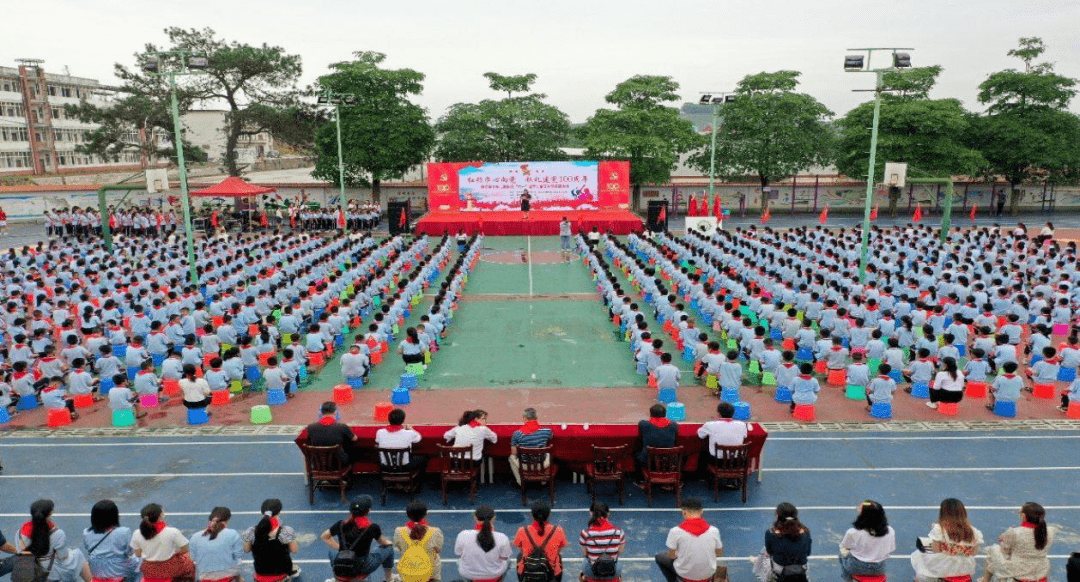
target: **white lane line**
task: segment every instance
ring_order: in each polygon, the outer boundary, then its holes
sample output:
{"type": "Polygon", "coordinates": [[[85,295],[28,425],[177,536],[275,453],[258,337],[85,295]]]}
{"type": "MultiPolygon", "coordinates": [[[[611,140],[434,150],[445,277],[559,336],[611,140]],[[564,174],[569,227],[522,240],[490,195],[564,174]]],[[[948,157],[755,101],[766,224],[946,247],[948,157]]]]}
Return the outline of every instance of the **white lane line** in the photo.
{"type": "Polygon", "coordinates": [[[763,472],[925,472],[990,472],[1013,471],[1075,471],[1080,470],[1080,465],[1071,467],[946,467],[937,468],[933,467],[824,467],[800,468],[796,467],[780,468],[763,467],[763,472]]]}
{"type": "Polygon", "coordinates": [[[84,478],[88,479],[99,478],[177,478],[196,477],[200,478],[217,477],[246,477],[305,476],[305,472],[231,472],[227,473],[158,473],[142,474],[136,473],[118,474],[85,474],[21,475],[0,475],[0,479],[75,479],[84,478]]]}
{"type": "Polygon", "coordinates": [[[531,235],[528,235],[527,238],[528,268],[529,290],[529,295],[533,297],[533,274],[531,256],[531,235]]]}

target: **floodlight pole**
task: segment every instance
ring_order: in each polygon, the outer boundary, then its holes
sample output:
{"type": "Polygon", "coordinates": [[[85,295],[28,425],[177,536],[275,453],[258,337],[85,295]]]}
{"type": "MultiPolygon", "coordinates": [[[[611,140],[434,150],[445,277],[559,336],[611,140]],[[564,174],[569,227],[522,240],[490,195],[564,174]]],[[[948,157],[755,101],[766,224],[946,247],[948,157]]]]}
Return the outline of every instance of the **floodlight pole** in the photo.
{"type": "Polygon", "coordinates": [[[719,116],[718,111],[720,106],[724,104],[724,100],[729,93],[724,92],[719,93],[721,100],[716,103],[711,103],[712,107],[711,145],[710,154],[709,193],[709,201],[715,201],[715,176],[716,154],[716,144],[719,116]]]}
{"type": "Polygon", "coordinates": [[[339,177],[340,192],[339,199],[339,211],[343,219],[343,234],[348,235],[348,218],[345,214],[346,210],[345,201],[345,190],[344,175],[343,154],[341,132],[341,112],[340,105],[336,103],[334,105],[335,110],[336,130],[339,177]]]}

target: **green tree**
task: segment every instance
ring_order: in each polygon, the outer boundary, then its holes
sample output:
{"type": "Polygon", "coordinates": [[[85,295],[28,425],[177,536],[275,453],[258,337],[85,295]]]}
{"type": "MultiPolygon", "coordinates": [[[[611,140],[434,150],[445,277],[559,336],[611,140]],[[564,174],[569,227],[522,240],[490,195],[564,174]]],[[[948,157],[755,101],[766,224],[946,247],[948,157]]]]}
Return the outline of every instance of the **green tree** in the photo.
{"type": "Polygon", "coordinates": [[[988,162],[988,173],[1003,176],[1010,184],[1009,207],[1012,214],[1016,214],[1021,192],[1016,188],[1019,184],[1036,181],[1055,181],[1075,179],[1080,171],[1080,120],[1066,109],[1077,91],[1075,79],[1056,74],[1051,63],[1032,63],[1046,51],[1042,40],[1036,37],[1020,38],[1018,49],[1009,50],[1009,55],[1018,57],[1025,62],[1025,71],[1009,69],[991,74],[980,86],[979,102],[988,106],[986,114],[977,118],[972,132],[973,140],[988,162]]]}
{"type": "MultiPolygon", "coordinates": [[[[715,153],[717,172],[727,178],[754,176],[763,187],[816,165],[825,165],[831,158],[833,133],[826,120],[834,114],[812,96],[796,92],[800,73],[796,71],[778,71],[772,73],[764,72],[744,77],[737,86],[735,100],[722,107],[722,125],[718,127],[715,153]]],[[[712,158],[711,146],[707,146],[690,159],[692,164],[705,172],[709,171],[712,158]]],[[[762,210],[766,202],[762,196],[762,210]]]]}
{"type": "Polygon", "coordinates": [[[617,109],[598,109],[579,132],[588,156],[603,159],[629,160],[630,164],[630,180],[633,188],[632,207],[637,208],[639,204],[641,183],[667,183],[681,156],[699,146],[703,140],[695,131],[691,123],[679,117],[679,109],[665,104],[677,101],[679,84],[667,76],[637,75],[619,84],[605,98],[607,103],[615,105],[617,109]]]}
{"type": "MultiPolygon", "coordinates": [[[[922,171],[938,176],[973,175],[986,165],[986,161],[979,150],[969,145],[972,117],[957,99],[931,100],[928,96],[942,70],[940,65],[885,73],[882,86],[891,93],[882,94],[875,176],[883,176],[885,162],[905,162],[922,171]]],[[[837,121],[838,135],[835,163],[840,172],[850,177],[866,177],[874,105],[872,101],[859,105],[837,121]]],[[[889,193],[889,213],[894,217],[901,190],[892,187],[889,193]]]]}
{"type": "MultiPolygon", "coordinates": [[[[318,79],[318,89],[349,97],[350,103],[340,107],[344,171],[346,185],[371,186],[374,200],[380,201],[380,184],[383,179],[401,178],[410,168],[427,160],[435,144],[435,135],[425,109],[411,102],[409,98],[422,92],[425,75],[411,69],[387,69],[379,67],[386,55],[376,52],[356,52],[354,60],[332,64],[330,68],[333,72],[318,79]]],[[[336,123],[331,119],[319,128],[316,139],[318,156],[313,176],[338,184],[339,174],[337,148],[336,123]]]]}
{"type": "Polygon", "coordinates": [[[534,160],[541,161],[565,159],[565,154],[559,149],[570,137],[570,124],[568,116],[556,107],[545,103],[546,95],[529,93],[536,74],[505,76],[490,72],[484,74],[493,90],[507,92],[507,98],[500,100],[484,100],[479,103],[458,103],[451,106],[445,115],[438,120],[434,130],[440,135],[435,157],[443,161],[493,161],[534,160]]]}

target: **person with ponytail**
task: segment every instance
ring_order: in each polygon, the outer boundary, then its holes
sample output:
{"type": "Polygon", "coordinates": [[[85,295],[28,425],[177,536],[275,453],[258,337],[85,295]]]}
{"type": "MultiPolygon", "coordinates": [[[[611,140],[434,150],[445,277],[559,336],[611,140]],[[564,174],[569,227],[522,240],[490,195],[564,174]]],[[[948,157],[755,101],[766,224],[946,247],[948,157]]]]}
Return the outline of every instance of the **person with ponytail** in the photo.
{"type": "Polygon", "coordinates": [[[20,528],[18,537],[20,554],[30,554],[36,558],[43,569],[48,571],[47,579],[51,582],[77,582],[80,578],[85,582],[92,582],[91,574],[89,566],[80,551],[67,549],[66,544],[66,534],[50,520],[55,505],[51,499],[41,499],[32,503],[30,507],[31,520],[27,522],[20,528]]]}
{"type": "Polygon", "coordinates": [[[280,582],[286,578],[294,578],[300,574],[300,568],[293,566],[291,555],[299,551],[295,531],[289,526],[282,524],[279,517],[283,506],[280,500],[272,498],[264,501],[261,506],[262,517],[258,524],[245,530],[241,536],[244,552],[253,553],[255,582],[280,582]]]}
{"type": "Polygon", "coordinates": [[[345,550],[350,550],[353,554],[351,561],[354,576],[368,576],[383,567],[386,582],[392,582],[394,553],[391,541],[382,535],[381,527],[369,520],[368,516],[373,503],[372,497],[368,495],[359,495],[350,505],[348,518],[336,522],[321,534],[320,539],[332,549],[329,555],[331,565],[337,573],[338,567],[337,560],[338,554],[345,550]],[[372,547],[373,542],[377,543],[376,548],[372,547]]]}
{"type": "Polygon", "coordinates": [[[590,518],[586,529],[582,530],[578,542],[582,546],[584,557],[582,572],[585,577],[599,579],[602,574],[607,578],[617,578],[620,574],[617,559],[625,547],[626,541],[625,533],[622,529],[615,526],[608,520],[609,514],[609,507],[603,501],[594,501],[590,509],[590,518]]]}
{"type": "Polygon", "coordinates": [[[397,348],[397,352],[402,355],[403,360],[406,365],[416,363],[423,364],[424,360],[423,352],[425,351],[425,347],[421,342],[417,331],[414,327],[410,327],[405,330],[405,337],[397,348]]]}
{"type": "Polygon", "coordinates": [[[195,564],[197,580],[209,582],[224,582],[238,577],[242,554],[242,542],[238,532],[228,527],[228,522],[231,517],[231,511],[226,507],[218,506],[211,511],[205,530],[193,536],[190,542],[191,555],[195,564]]]}
{"type": "Polygon", "coordinates": [[[518,577],[521,578],[525,568],[525,559],[533,553],[534,549],[541,548],[546,556],[556,582],[561,582],[563,570],[561,556],[561,552],[568,544],[566,536],[562,526],[548,524],[551,512],[551,507],[542,501],[536,501],[531,508],[531,512],[534,522],[526,526],[519,527],[513,540],[512,545],[520,551],[517,567],[518,577]]]}
{"type": "Polygon", "coordinates": [[[458,574],[468,582],[501,582],[509,568],[509,560],[512,554],[509,538],[503,533],[494,531],[493,524],[495,513],[491,507],[483,505],[475,510],[474,515],[476,523],[474,528],[462,531],[457,536],[454,547],[455,553],[458,557],[458,574]]]}
{"type": "Polygon", "coordinates": [[[196,366],[192,364],[184,364],[183,369],[183,376],[179,381],[179,386],[183,394],[183,403],[186,408],[191,409],[203,409],[209,406],[211,401],[211,391],[208,383],[205,378],[196,378],[196,366]]]}
{"type": "Polygon", "coordinates": [[[164,512],[160,505],[152,503],[143,507],[140,513],[141,521],[138,529],[132,536],[131,546],[136,556],[142,558],[141,572],[145,578],[158,579],[170,579],[178,581],[190,581],[195,579],[195,567],[190,555],[188,541],[177,528],[168,526],[164,519],[164,512]]]}
{"type": "Polygon", "coordinates": [[[495,432],[486,426],[487,413],[482,410],[466,410],[457,425],[444,433],[444,439],[457,447],[472,446],[472,460],[479,463],[483,457],[483,451],[485,440],[495,444],[498,438],[495,432]]]}
{"type": "Polygon", "coordinates": [[[842,578],[847,582],[852,582],[852,575],[885,576],[886,564],[891,552],[895,550],[895,531],[888,523],[885,512],[880,503],[867,499],[857,508],[857,517],[845,534],[840,544],[840,555],[839,559],[842,578]]]}
{"type": "Polygon", "coordinates": [[[406,514],[409,520],[406,525],[395,529],[393,542],[396,549],[403,554],[408,548],[411,541],[418,542],[424,539],[430,531],[430,536],[424,546],[433,566],[433,574],[431,580],[437,582],[441,581],[441,565],[440,556],[444,542],[444,536],[441,529],[430,525],[426,520],[428,510],[426,504],[420,501],[411,501],[406,508],[406,514]]]}
{"type": "Polygon", "coordinates": [[[88,560],[93,580],[124,580],[132,581],[138,578],[139,562],[130,546],[132,530],[119,524],[119,510],[114,502],[106,499],[98,502],[92,507],[90,518],[90,527],[84,530],[83,550],[88,560]]]}
{"type": "Polygon", "coordinates": [[[1009,581],[1045,581],[1050,571],[1048,555],[1054,540],[1055,529],[1048,527],[1045,520],[1045,509],[1037,503],[1029,502],[1023,505],[1019,513],[1021,522],[1019,526],[1007,529],[999,538],[998,543],[986,548],[985,573],[979,582],[988,582],[992,580],[1009,581]]]}
{"type": "Polygon", "coordinates": [[[791,503],[783,502],[776,507],[775,514],[776,518],[771,528],[765,531],[764,547],[765,555],[768,559],[761,571],[755,566],[755,572],[763,582],[776,581],[806,580],[806,570],[812,546],[810,530],[800,522],[797,508],[791,503]]]}
{"type": "Polygon", "coordinates": [[[921,547],[911,555],[911,562],[918,582],[935,582],[940,579],[969,576],[973,577],[977,567],[976,558],[983,541],[982,533],[970,524],[964,504],[959,499],[947,498],[940,503],[938,520],[933,524],[928,537],[920,540],[921,547]]]}

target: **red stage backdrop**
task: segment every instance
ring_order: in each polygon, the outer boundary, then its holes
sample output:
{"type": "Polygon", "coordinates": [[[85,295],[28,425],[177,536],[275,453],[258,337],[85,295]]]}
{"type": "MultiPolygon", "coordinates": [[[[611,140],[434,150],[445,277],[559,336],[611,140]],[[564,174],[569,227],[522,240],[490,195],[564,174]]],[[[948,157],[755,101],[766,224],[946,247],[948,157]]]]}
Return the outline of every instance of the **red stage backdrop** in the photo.
{"type": "Polygon", "coordinates": [[[629,206],[629,161],[572,161],[568,162],[508,162],[496,163],[472,162],[428,163],[429,207],[432,211],[471,211],[492,210],[497,211],[518,210],[522,191],[529,190],[532,210],[566,211],[571,210],[583,211],[620,209],[625,211],[629,206]]]}

